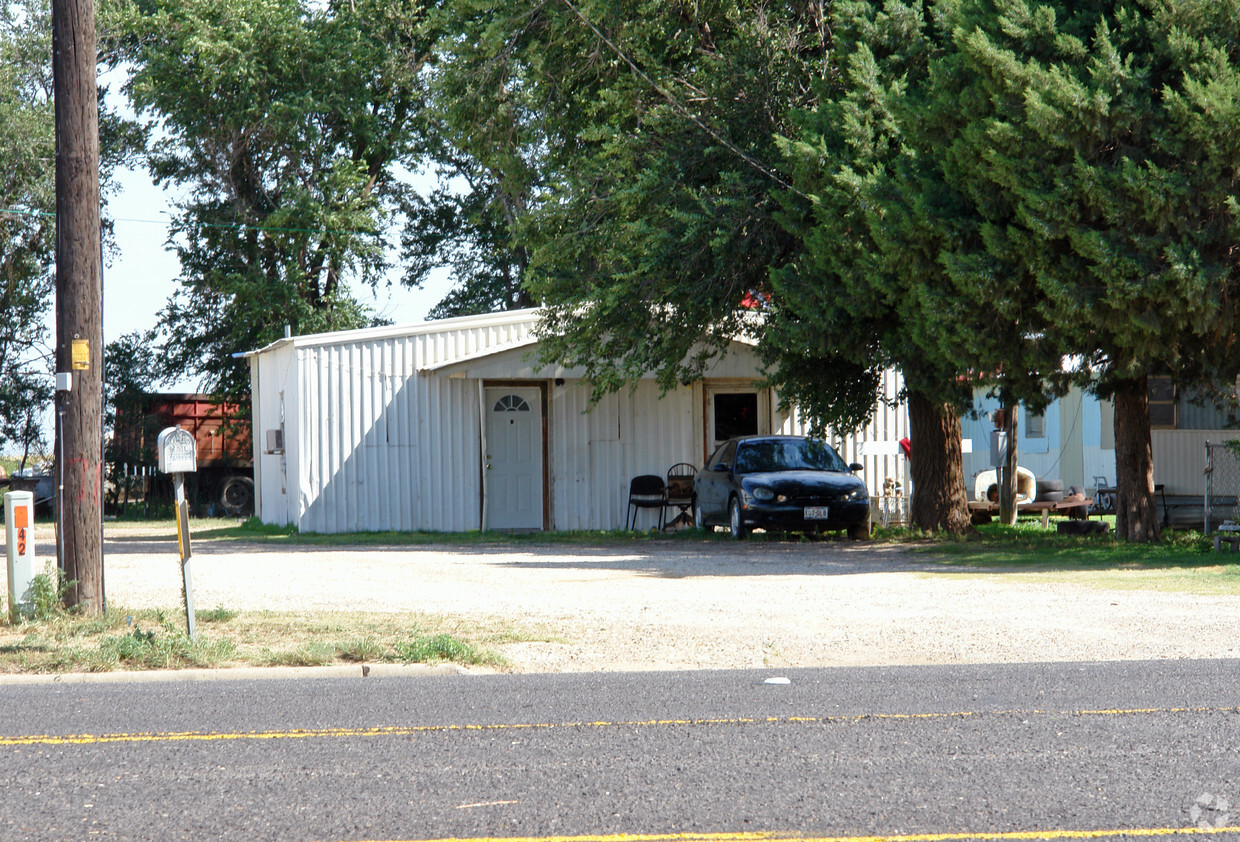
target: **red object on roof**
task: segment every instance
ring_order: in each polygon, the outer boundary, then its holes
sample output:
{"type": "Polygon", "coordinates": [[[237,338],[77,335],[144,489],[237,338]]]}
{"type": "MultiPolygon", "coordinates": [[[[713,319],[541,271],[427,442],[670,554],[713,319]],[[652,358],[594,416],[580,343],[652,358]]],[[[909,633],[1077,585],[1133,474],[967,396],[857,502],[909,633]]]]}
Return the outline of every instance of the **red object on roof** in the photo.
{"type": "Polygon", "coordinates": [[[745,309],[756,310],[763,308],[767,302],[767,296],[761,293],[751,291],[747,291],[743,296],[740,302],[740,306],[745,309]]]}

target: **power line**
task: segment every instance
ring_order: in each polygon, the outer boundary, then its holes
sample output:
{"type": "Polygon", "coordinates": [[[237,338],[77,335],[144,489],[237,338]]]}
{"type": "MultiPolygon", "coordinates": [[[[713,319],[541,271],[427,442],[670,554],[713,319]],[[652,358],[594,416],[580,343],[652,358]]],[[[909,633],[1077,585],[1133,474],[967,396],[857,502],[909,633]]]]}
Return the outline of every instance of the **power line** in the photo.
{"type": "Polygon", "coordinates": [[[56,214],[51,212],[29,211],[12,208],[0,208],[0,213],[11,215],[24,216],[43,217],[55,219],[56,214]]]}
{"type": "MultiPolygon", "coordinates": [[[[292,228],[239,223],[231,224],[203,222],[196,222],[196,226],[229,230],[249,230],[265,232],[329,235],[378,236],[380,232],[374,231],[339,229],[292,228]]],[[[34,217],[55,218],[55,213],[25,210],[14,208],[0,208],[0,214],[34,217]]],[[[110,220],[114,222],[160,225],[168,227],[174,223],[170,220],[142,219],[117,217],[110,220]]]]}

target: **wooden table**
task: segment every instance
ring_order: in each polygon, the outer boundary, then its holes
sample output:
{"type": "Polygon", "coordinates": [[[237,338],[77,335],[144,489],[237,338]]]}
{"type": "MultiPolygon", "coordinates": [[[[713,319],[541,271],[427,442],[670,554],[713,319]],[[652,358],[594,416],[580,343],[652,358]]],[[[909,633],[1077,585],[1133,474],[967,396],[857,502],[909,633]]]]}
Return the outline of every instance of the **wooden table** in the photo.
{"type": "MultiPolygon", "coordinates": [[[[1054,501],[1030,502],[1017,504],[1018,513],[1036,512],[1041,514],[1041,525],[1045,528],[1049,528],[1049,517],[1052,511],[1064,511],[1084,506],[1087,520],[1094,500],[1089,497],[1081,499],[1054,501]]],[[[999,511],[999,503],[969,501],[968,506],[971,512],[985,512],[993,514],[999,511]]]]}

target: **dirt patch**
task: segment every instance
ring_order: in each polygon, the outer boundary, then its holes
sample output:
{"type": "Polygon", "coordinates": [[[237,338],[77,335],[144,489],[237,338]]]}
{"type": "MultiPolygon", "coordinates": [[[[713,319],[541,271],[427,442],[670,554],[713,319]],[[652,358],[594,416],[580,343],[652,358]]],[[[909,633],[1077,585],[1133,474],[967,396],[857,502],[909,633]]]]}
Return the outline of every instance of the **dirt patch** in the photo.
{"type": "MultiPolygon", "coordinates": [[[[340,547],[327,550],[220,541],[197,544],[193,570],[197,607],[241,610],[423,612],[512,627],[514,641],[496,646],[517,670],[532,672],[591,671],[1240,657],[1240,598],[1147,590],[1104,590],[999,571],[959,577],[899,547],[833,542],[797,544],[649,543],[595,547],[340,547]]],[[[180,606],[181,581],[174,536],[116,532],[105,540],[106,591],[111,604],[135,608],[180,606]]],[[[52,558],[55,548],[41,542],[38,553],[52,558]]]]}

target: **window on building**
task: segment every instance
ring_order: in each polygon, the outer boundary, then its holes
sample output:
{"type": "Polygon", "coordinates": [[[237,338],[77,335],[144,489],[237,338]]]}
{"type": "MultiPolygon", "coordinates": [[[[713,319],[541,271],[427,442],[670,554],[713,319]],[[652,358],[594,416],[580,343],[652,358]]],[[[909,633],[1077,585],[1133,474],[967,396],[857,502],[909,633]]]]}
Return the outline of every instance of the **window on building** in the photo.
{"type": "Polygon", "coordinates": [[[492,410],[495,412],[525,412],[530,411],[530,406],[527,401],[518,395],[509,394],[502,397],[497,402],[492,410]]]}
{"type": "Polygon", "coordinates": [[[738,436],[758,434],[758,396],[754,391],[746,393],[722,393],[714,395],[714,425],[716,442],[738,436]]]}
{"type": "Polygon", "coordinates": [[[1148,388],[1149,414],[1151,427],[1157,429],[1178,429],[1178,404],[1175,386],[1170,377],[1162,376],[1148,377],[1148,388]]]}
{"type": "Polygon", "coordinates": [[[1025,433],[1027,438],[1044,438],[1046,434],[1045,431],[1045,415],[1042,413],[1034,413],[1026,409],[1025,418],[1025,433]]]}

